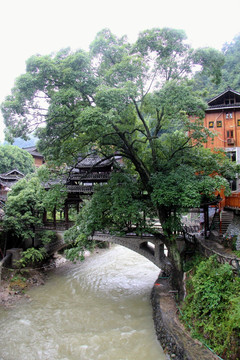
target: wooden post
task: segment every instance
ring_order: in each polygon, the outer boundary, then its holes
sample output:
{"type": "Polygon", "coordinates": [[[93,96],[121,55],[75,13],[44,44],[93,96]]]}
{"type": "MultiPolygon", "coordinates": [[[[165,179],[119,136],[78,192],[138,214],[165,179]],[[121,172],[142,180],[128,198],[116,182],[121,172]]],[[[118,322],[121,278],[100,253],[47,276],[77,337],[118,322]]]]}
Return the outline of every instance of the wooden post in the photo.
{"type": "Polygon", "coordinates": [[[204,234],[206,239],[208,235],[209,234],[207,234],[209,230],[209,218],[208,209],[208,205],[204,205],[204,234]]]}
{"type": "Polygon", "coordinates": [[[69,203],[65,203],[64,213],[65,217],[65,222],[67,226],[69,222],[68,204],[69,203]]]}
{"type": "Polygon", "coordinates": [[[43,217],[43,223],[46,224],[47,222],[47,212],[44,208],[43,217]]]}
{"type": "Polygon", "coordinates": [[[54,208],[53,213],[53,222],[55,229],[56,227],[56,208],[54,208]]]}

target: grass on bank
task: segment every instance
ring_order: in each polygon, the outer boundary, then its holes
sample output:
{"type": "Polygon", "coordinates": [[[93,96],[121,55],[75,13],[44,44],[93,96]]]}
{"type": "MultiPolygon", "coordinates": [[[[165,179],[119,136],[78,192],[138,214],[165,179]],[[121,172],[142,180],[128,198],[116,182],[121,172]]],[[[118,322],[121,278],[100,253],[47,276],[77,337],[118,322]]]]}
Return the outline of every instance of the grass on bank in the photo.
{"type": "Polygon", "coordinates": [[[191,264],[187,264],[189,267],[194,266],[188,271],[187,284],[187,295],[182,305],[182,319],[186,326],[190,327],[193,337],[197,338],[209,347],[220,356],[225,359],[232,360],[240,360],[240,278],[234,274],[229,264],[219,264],[215,256],[202,260],[198,255],[191,264]]]}

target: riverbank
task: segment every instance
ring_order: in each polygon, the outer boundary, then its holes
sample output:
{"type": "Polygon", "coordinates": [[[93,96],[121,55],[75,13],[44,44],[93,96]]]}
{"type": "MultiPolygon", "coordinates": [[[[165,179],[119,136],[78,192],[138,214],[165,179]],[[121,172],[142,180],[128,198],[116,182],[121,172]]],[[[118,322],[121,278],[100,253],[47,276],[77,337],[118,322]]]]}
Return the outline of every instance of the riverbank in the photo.
{"type": "Polygon", "coordinates": [[[52,259],[51,259],[40,268],[31,268],[15,269],[3,268],[2,271],[0,291],[0,305],[7,308],[11,307],[15,305],[22,299],[29,299],[30,297],[25,292],[30,289],[34,287],[44,285],[46,280],[47,280],[48,274],[51,269],[59,267],[68,261],[60,255],[54,255],[52,259]]]}
{"type": "Polygon", "coordinates": [[[178,310],[172,289],[169,283],[168,279],[164,279],[158,278],[152,291],[151,297],[153,312],[153,318],[157,337],[164,351],[169,355],[170,359],[181,360],[194,360],[198,359],[205,360],[219,360],[219,357],[206,348],[202,343],[192,338],[181,323],[178,318],[178,310]]]}

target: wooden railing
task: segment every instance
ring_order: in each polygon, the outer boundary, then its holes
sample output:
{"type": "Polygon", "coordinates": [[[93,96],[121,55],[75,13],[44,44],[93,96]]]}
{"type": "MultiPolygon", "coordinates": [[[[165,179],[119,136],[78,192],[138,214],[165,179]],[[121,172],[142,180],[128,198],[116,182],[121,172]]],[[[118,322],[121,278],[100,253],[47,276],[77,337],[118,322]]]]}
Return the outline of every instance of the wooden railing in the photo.
{"type": "Polygon", "coordinates": [[[77,180],[81,181],[86,180],[104,180],[106,181],[110,179],[110,172],[94,173],[89,173],[85,172],[87,173],[71,174],[70,179],[73,180],[77,180]]]}
{"type": "Polygon", "coordinates": [[[219,202],[219,207],[220,209],[224,209],[225,207],[235,209],[240,209],[240,192],[232,192],[230,196],[226,197],[225,197],[224,193],[224,189],[222,189],[219,193],[219,195],[221,199],[220,204],[219,202]]]}
{"type": "Polygon", "coordinates": [[[55,230],[64,231],[68,229],[74,225],[74,222],[72,221],[67,221],[69,222],[58,220],[54,223],[53,221],[48,221],[42,225],[37,227],[36,229],[37,231],[44,230],[55,230]]]}
{"type": "Polygon", "coordinates": [[[234,208],[239,208],[240,210],[240,193],[232,193],[231,196],[225,198],[225,207],[234,208]]]}
{"type": "Polygon", "coordinates": [[[87,185],[86,186],[82,185],[67,185],[66,188],[67,186],[67,191],[70,192],[78,192],[84,194],[92,194],[93,192],[93,188],[95,187],[87,185]]]}

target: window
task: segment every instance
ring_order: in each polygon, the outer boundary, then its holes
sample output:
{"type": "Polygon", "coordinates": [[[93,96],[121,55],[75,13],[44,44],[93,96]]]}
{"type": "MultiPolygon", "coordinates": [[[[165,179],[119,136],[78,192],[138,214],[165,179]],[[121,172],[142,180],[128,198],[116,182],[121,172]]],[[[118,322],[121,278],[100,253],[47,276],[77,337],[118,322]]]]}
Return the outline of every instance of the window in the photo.
{"type": "Polygon", "coordinates": [[[226,153],[227,156],[230,160],[235,162],[236,160],[236,151],[231,151],[226,153]]]}
{"type": "Polygon", "coordinates": [[[240,126],[240,119],[237,120],[237,125],[240,126]]]}
{"type": "Polygon", "coordinates": [[[232,112],[227,112],[226,115],[226,119],[232,119],[233,117],[233,116],[232,112]]]}
{"type": "Polygon", "coordinates": [[[209,123],[209,128],[213,128],[214,127],[214,123],[215,122],[211,121],[209,123]]]}
{"type": "Polygon", "coordinates": [[[227,133],[227,138],[233,138],[233,130],[228,130],[227,133]]]}
{"type": "Polygon", "coordinates": [[[222,127],[222,121],[217,121],[217,127],[222,127]]]}

